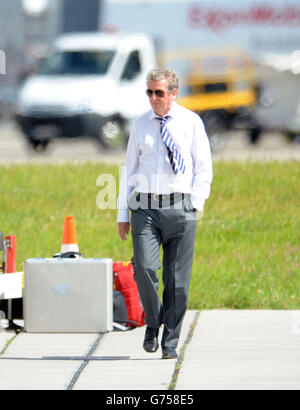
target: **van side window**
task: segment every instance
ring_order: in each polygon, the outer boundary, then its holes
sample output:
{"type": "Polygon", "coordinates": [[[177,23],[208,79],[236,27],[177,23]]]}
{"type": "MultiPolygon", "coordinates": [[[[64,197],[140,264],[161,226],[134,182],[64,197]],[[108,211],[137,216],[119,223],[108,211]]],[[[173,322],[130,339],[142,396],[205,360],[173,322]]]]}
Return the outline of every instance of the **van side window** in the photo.
{"type": "Polygon", "coordinates": [[[124,80],[131,80],[135,78],[141,71],[141,63],[140,58],[139,51],[134,51],[132,52],[131,52],[126,63],[121,79],[124,80]]]}

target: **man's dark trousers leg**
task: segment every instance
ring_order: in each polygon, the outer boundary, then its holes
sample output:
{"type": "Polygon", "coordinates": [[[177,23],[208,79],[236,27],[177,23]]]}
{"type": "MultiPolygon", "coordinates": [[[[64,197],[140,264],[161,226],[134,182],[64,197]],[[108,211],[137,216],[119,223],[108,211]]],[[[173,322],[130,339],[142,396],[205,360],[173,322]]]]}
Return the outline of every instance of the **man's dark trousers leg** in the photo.
{"type": "Polygon", "coordinates": [[[135,266],[135,279],[138,285],[141,299],[146,315],[147,326],[157,328],[164,324],[164,331],[162,339],[162,348],[176,348],[177,346],[184,317],[188,304],[188,296],[194,249],[196,221],[196,214],[182,202],[182,206],[166,209],[145,209],[139,208],[132,211],[131,221],[135,266]],[[159,267],[159,252],[161,244],[163,251],[163,279],[164,285],[163,302],[162,304],[158,293],[158,279],[156,272],[159,267]]]}

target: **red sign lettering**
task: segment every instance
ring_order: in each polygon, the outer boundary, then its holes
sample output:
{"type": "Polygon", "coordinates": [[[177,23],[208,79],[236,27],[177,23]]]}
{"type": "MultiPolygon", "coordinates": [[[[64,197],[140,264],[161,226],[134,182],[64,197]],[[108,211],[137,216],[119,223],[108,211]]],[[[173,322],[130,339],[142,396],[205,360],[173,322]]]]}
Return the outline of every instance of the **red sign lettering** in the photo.
{"type": "Polygon", "coordinates": [[[238,25],[256,25],[287,26],[296,26],[300,24],[300,7],[292,6],[286,6],[283,8],[277,8],[267,5],[260,6],[256,5],[244,10],[243,9],[237,10],[203,8],[199,5],[195,4],[188,9],[188,23],[191,28],[198,29],[209,29],[216,32],[238,25]]]}

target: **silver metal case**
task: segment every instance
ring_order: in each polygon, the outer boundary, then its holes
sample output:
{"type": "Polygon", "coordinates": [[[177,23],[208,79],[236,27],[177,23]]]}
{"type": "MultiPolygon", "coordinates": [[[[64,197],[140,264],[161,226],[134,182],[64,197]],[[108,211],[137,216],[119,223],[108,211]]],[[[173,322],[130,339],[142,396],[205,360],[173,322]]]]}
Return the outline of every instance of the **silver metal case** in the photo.
{"type": "Polygon", "coordinates": [[[113,314],[113,298],[112,271],[113,261],[109,259],[72,259],[55,258],[51,259],[29,259],[25,261],[24,266],[25,281],[23,302],[24,314],[24,330],[31,333],[100,333],[112,330],[113,314]]]}

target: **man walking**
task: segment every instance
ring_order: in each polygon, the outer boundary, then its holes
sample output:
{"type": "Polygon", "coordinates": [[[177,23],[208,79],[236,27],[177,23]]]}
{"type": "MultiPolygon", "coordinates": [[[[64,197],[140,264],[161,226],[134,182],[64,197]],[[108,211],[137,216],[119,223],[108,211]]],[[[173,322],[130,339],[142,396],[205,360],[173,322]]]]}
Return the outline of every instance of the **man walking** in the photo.
{"type": "Polygon", "coordinates": [[[188,304],[188,295],[193,258],[197,213],[203,210],[205,200],[209,197],[212,178],[212,164],[209,143],[203,124],[199,116],[176,103],[178,88],[178,78],[175,72],[169,69],[153,69],[147,76],[147,93],[152,109],[140,117],[133,123],[128,144],[126,160],[120,183],[120,192],[118,200],[118,228],[121,239],[125,241],[131,227],[135,269],[135,277],[146,316],[147,327],[143,347],[148,352],[156,352],[159,347],[158,337],[160,326],[164,325],[161,345],[163,359],[177,358],[176,350],[184,317],[188,304]],[[156,271],[160,268],[159,253],[161,245],[163,252],[163,301],[161,302],[158,292],[159,283],[156,271]],[[131,222],[129,215],[131,209],[131,222]]]}

